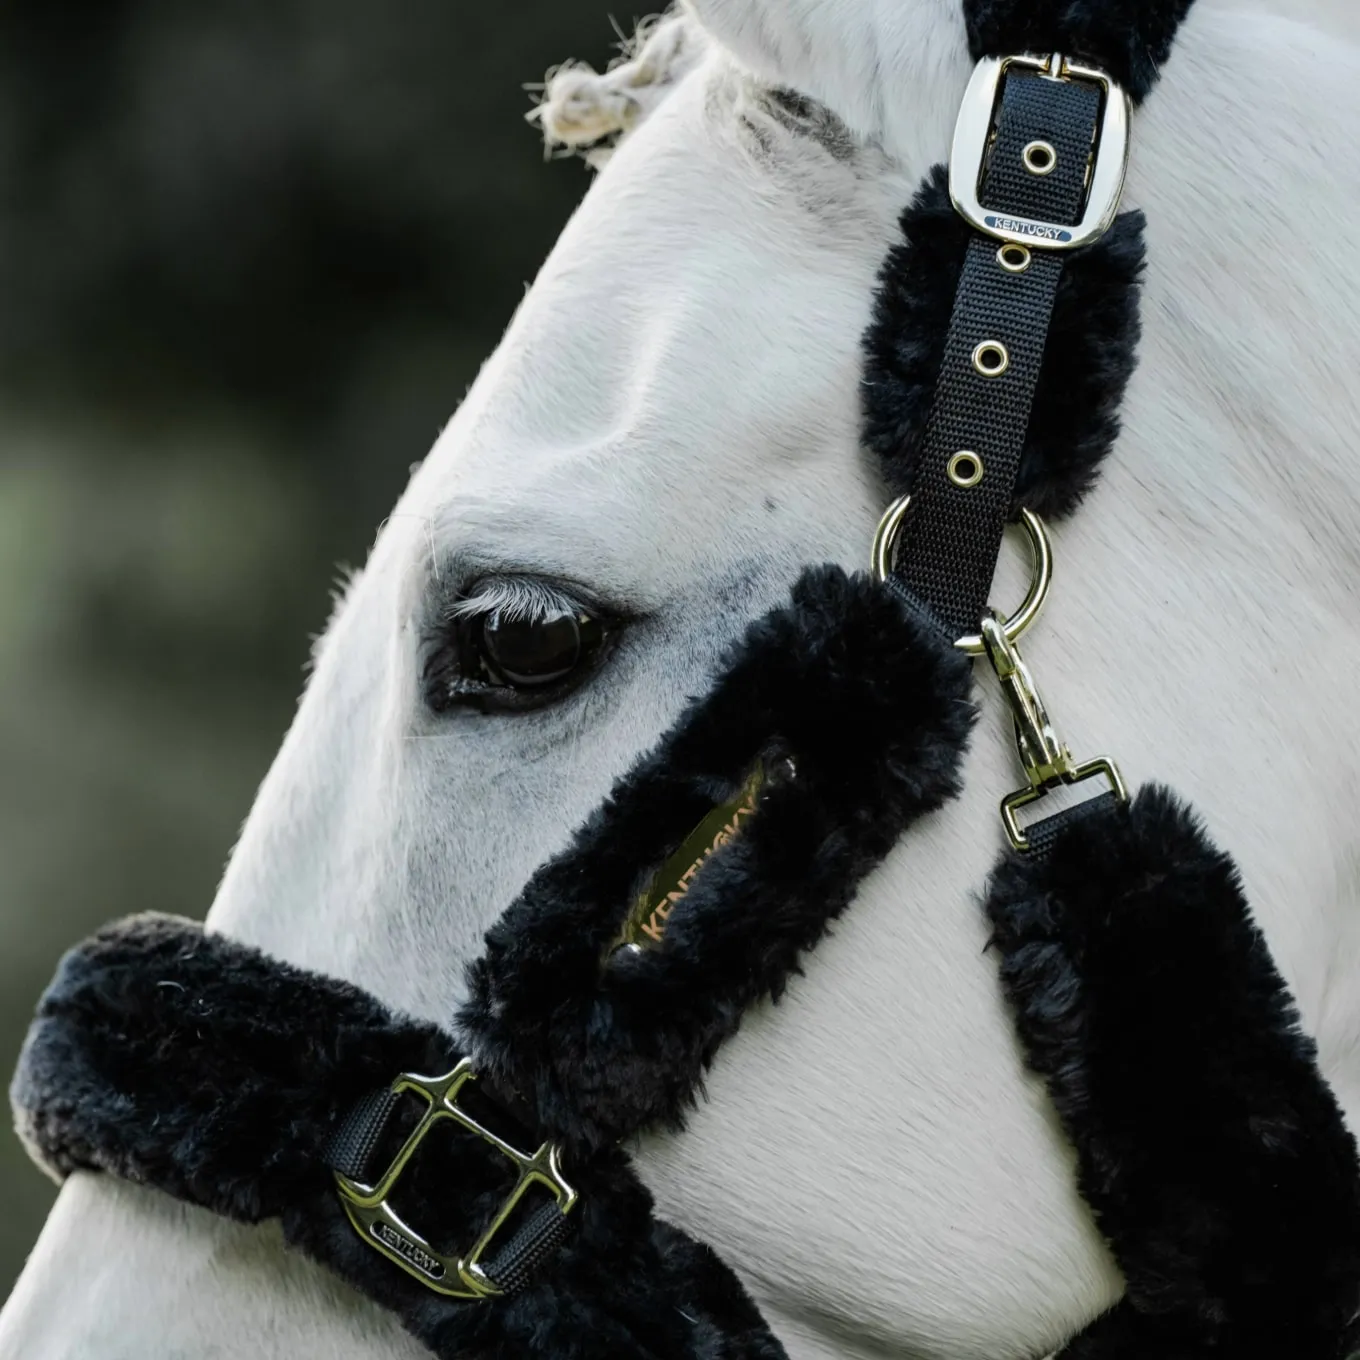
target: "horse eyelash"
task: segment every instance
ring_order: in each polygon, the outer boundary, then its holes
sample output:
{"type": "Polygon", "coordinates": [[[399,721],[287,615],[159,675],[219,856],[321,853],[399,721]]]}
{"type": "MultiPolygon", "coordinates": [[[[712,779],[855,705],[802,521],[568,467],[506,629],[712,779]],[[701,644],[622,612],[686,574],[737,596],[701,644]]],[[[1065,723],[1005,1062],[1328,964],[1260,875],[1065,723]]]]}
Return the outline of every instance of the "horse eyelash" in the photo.
{"type": "Polygon", "coordinates": [[[583,604],[557,587],[535,578],[514,576],[489,578],[475,584],[470,594],[454,603],[449,609],[447,616],[450,621],[480,618],[494,624],[501,622],[539,621],[580,612],[583,604]]]}

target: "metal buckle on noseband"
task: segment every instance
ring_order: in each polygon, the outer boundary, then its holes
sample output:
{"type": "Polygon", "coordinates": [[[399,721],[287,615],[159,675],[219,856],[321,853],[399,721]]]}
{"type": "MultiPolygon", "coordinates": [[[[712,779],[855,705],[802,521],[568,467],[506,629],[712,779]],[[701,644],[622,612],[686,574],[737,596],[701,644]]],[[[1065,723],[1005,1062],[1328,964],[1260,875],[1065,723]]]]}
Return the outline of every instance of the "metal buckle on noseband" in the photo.
{"type": "Polygon", "coordinates": [[[1048,57],[1021,55],[985,59],[978,63],[964,96],[952,141],[949,182],[954,209],[976,229],[999,240],[1035,248],[1069,250],[1093,242],[1109,228],[1116,215],[1126,175],[1129,149],[1130,99],[1122,87],[1103,71],[1075,64],[1056,53],[1048,57]],[[1088,171],[1086,205],[1081,220],[1075,225],[1045,222],[985,208],[978,197],[986,156],[993,137],[997,103],[1005,74],[1013,68],[1035,71],[1050,79],[1084,81],[1099,85],[1104,93],[1101,120],[1088,171]]]}
{"type": "Polygon", "coordinates": [[[377,1183],[367,1186],[336,1171],[335,1176],[344,1211],[362,1239],[435,1292],[455,1298],[482,1299],[504,1292],[486,1274],[479,1263],[532,1183],[543,1185],[551,1192],[563,1216],[576,1204],[577,1194],[560,1173],[558,1145],[547,1141],[532,1154],[522,1152],[476,1121],[457,1104],[458,1092],[477,1077],[470,1059],[464,1059],[448,1074],[434,1078],[405,1072],[396,1078],[390,1088],[394,1094],[413,1093],[427,1099],[429,1106],[377,1183]],[[443,1255],[401,1219],[387,1202],[410,1160],[429,1132],[442,1120],[452,1120],[492,1146],[516,1166],[518,1179],[488,1226],[468,1253],[458,1258],[443,1255]]]}

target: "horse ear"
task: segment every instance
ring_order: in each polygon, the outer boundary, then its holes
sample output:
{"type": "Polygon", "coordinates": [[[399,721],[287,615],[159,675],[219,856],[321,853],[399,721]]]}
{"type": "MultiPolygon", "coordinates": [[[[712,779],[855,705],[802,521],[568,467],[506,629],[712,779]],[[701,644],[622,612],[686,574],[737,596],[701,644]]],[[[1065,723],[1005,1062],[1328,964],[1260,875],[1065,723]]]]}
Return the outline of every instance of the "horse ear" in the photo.
{"type": "Polygon", "coordinates": [[[623,136],[635,129],[698,62],[706,45],[703,31],[682,14],[674,13],[640,22],[632,37],[622,40],[620,57],[602,74],[585,63],[569,62],[550,71],[545,79],[542,100],[526,117],[541,127],[548,153],[561,150],[582,155],[593,168],[600,168],[623,136]]]}
{"type": "Polygon", "coordinates": [[[826,106],[862,139],[901,144],[901,118],[921,115],[919,83],[937,78],[942,67],[967,63],[961,0],[776,0],[680,0],[686,12],[757,77],[772,85],[789,88],[826,106]]]}

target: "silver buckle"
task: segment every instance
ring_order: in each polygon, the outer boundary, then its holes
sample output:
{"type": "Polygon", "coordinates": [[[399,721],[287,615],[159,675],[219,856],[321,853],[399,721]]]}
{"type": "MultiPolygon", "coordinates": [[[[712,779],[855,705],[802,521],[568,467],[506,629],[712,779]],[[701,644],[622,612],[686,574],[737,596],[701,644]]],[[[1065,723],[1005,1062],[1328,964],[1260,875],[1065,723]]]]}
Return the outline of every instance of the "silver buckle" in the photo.
{"type": "Polygon", "coordinates": [[[462,1087],[477,1077],[470,1060],[464,1058],[451,1073],[433,1078],[405,1072],[391,1084],[395,1093],[411,1092],[427,1101],[428,1108],[376,1184],[366,1185],[336,1172],[335,1178],[344,1210],[357,1233],[367,1243],[432,1290],[456,1299],[482,1299],[502,1293],[481,1268],[480,1261],[532,1183],[540,1184],[552,1194],[564,1215],[574,1207],[578,1194],[561,1175],[558,1146],[547,1141],[531,1154],[516,1148],[473,1119],[456,1101],[462,1087]],[[395,1213],[388,1200],[412,1156],[433,1126],[448,1119],[483,1139],[516,1166],[516,1181],[490,1223],[469,1252],[460,1257],[443,1254],[395,1213]]]}
{"type": "Polygon", "coordinates": [[[1034,248],[1068,251],[1096,240],[1110,227],[1116,215],[1126,175],[1129,149],[1130,100],[1123,88],[1102,71],[1072,63],[1058,53],[1048,57],[1016,56],[983,59],[977,66],[966,91],[954,133],[950,167],[950,192],[954,207],[974,228],[999,240],[1034,248]],[[1076,225],[1043,222],[986,209],[978,199],[985,155],[992,140],[998,98],[1003,79],[1011,67],[1037,71],[1052,79],[1089,81],[1103,88],[1102,115],[1088,173],[1088,189],[1084,215],[1076,225]]]}

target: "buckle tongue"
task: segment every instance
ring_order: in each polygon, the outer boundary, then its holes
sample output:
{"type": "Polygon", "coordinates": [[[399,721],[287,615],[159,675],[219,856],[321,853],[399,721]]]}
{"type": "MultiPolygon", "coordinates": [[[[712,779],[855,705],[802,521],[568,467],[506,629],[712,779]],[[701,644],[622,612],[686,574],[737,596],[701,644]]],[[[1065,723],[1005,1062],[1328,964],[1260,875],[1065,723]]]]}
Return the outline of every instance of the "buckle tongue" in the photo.
{"type": "Polygon", "coordinates": [[[1125,180],[1129,147],[1130,100],[1122,87],[1103,71],[1075,64],[1057,53],[1047,57],[1021,55],[985,59],[978,64],[966,90],[955,129],[950,162],[950,194],[955,209],[977,230],[1002,241],[1039,249],[1070,250],[1099,239],[1114,221],[1125,180]],[[992,141],[998,101],[1004,77],[1010,69],[1031,70],[1056,80],[1093,82],[1103,88],[1101,120],[1089,170],[1086,203],[1082,218],[1076,225],[1040,221],[983,207],[979,195],[987,152],[992,141]]]}
{"type": "Polygon", "coordinates": [[[370,1186],[336,1171],[335,1177],[342,1206],[360,1238],[435,1292],[455,1298],[482,1299],[505,1292],[482,1270],[481,1261],[532,1183],[541,1184],[552,1194],[563,1216],[576,1204],[577,1193],[562,1176],[558,1145],[547,1141],[532,1154],[521,1151],[476,1121],[456,1101],[462,1088],[477,1077],[470,1059],[464,1059],[449,1073],[434,1078],[405,1072],[396,1078],[390,1089],[394,1094],[413,1093],[427,1100],[428,1107],[382,1176],[370,1186]],[[416,1150],[436,1124],[449,1119],[487,1142],[515,1165],[518,1178],[485,1231],[466,1254],[458,1258],[443,1254],[398,1216],[388,1201],[416,1150]]]}

